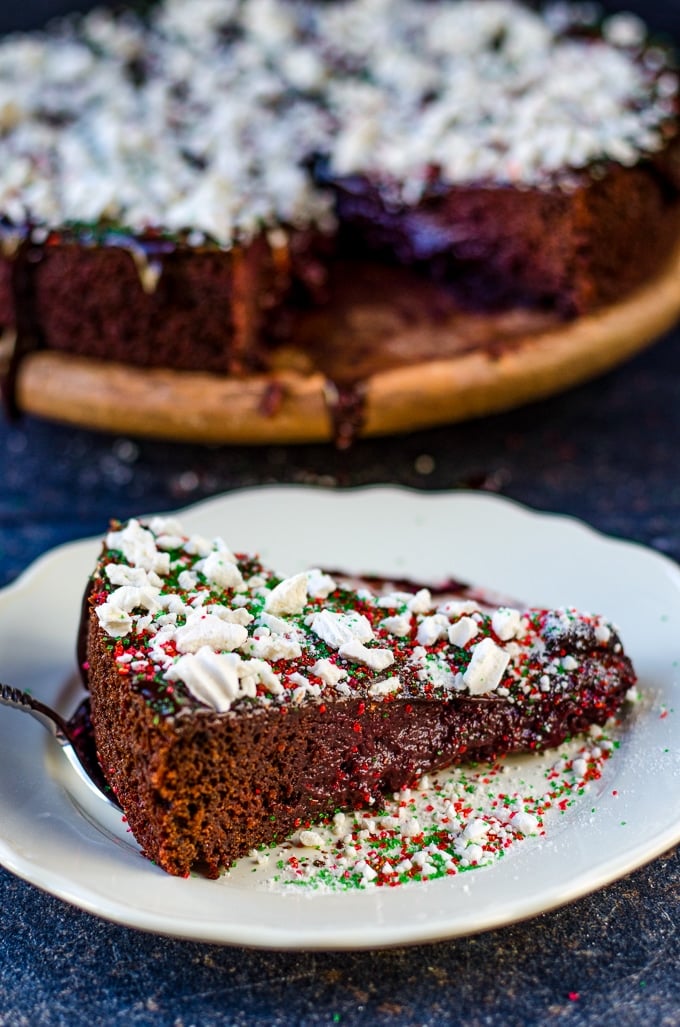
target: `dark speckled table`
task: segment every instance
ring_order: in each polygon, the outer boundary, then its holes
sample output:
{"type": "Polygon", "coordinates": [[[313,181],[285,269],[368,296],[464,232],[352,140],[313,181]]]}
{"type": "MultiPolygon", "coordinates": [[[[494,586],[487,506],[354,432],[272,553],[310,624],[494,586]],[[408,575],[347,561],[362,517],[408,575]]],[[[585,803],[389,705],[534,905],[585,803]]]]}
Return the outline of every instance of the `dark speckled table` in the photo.
{"type": "MultiPolygon", "coordinates": [[[[679,859],[671,852],[602,891],[535,920],[468,939],[382,952],[291,954],[250,951],[165,939],[104,922],[69,906],[0,870],[0,1027],[48,1024],[212,1025],[448,1025],[671,1025],[680,1023],[679,859]]],[[[109,517],[180,507],[193,500],[244,485],[279,482],[345,486],[385,481],[427,489],[479,488],[495,491],[541,509],[571,513],[610,534],[636,539],[680,560],[680,331],[606,377],[554,399],[506,415],[394,439],[362,442],[345,454],[323,447],[247,449],[207,448],[103,436],[28,419],[11,426],[0,422],[0,584],[8,583],[39,554],[59,542],[102,531],[109,517]]]]}

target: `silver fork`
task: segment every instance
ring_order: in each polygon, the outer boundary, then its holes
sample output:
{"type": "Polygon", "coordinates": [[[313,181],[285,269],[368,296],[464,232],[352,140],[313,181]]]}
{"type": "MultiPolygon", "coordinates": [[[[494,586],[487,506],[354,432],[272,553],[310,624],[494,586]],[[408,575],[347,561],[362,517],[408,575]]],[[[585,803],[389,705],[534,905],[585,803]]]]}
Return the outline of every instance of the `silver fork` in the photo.
{"type": "Polygon", "coordinates": [[[67,721],[53,709],[33,697],[30,693],[0,682],[0,704],[29,714],[46,727],[59,744],[68,761],[80,778],[99,799],[103,800],[116,809],[121,809],[110,787],[105,780],[97,759],[94,741],[88,727],[86,703],[82,704],[71,719],[67,721]]]}

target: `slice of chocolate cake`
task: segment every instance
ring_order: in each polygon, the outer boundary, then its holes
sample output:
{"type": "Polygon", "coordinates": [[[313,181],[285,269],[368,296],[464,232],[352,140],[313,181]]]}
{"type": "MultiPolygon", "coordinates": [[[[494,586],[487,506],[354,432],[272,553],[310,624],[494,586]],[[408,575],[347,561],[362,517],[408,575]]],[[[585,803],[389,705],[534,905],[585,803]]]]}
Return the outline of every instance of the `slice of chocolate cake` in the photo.
{"type": "Polygon", "coordinates": [[[158,518],[112,525],[88,590],[83,626],[94,732],[101,765],[145,854],[170,874],[186,875],[193,869],[212,877],[254,848],[280,841],[322,813],[374,804],[424,773],[451,763],[550,748],[593,724],[601,724],[619,708],[636,677],[614,628],[599,616],[564,610],[521,609],[505,606],[489,611],[465,593],[445,599],[424,588],[410,591],[346,587],[318,568],[281,579],[252,556],[232,552],[222,540],[187,536],[176,521],[158,518]]]}

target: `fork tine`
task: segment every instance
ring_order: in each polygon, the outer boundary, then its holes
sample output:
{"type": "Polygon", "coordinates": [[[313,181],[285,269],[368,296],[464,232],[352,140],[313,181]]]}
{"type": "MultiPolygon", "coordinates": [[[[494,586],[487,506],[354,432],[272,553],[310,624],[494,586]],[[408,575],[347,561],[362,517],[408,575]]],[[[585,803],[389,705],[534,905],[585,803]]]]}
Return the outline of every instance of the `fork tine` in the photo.
{"type": "Polygon", "coordinates": [[[10,706],[31,707],[32,701],[30,694],[15,687],[0,682],[0,702],[10,706]]]}

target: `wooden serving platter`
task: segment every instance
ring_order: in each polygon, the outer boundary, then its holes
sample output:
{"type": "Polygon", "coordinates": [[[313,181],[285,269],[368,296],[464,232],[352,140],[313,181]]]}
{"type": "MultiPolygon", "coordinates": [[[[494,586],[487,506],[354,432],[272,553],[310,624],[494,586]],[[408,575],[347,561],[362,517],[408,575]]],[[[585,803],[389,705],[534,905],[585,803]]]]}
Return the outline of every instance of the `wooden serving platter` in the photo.
{"type": "Polygon", "coordinates": [[[352,280],[352,295],[337,296],[334,309],[312,316],[304,328],[299,347],[282,351],[269,372],[236,379],[207,373],[137,368],[46,350],[29,354],[20,367],[17,384],[18,409],[49,419],[112,433],[207,443],[260,444],[345,440],[352,430],[338,432],[338,409],[349,395],[357,435],[388,435],[474,418],[544,398],[603,373],[646,346],[680,319],[680,249],[662,273],[625,301],[568,324],[535,315],[519,314],[490,317],[449,310],[433,312],[438,297],[419,285],[417,297],[407,276],[381,292],[367,274],[358,293],[352,280]],[[348,366],[356,379],[347,379],[348,366]]]}

